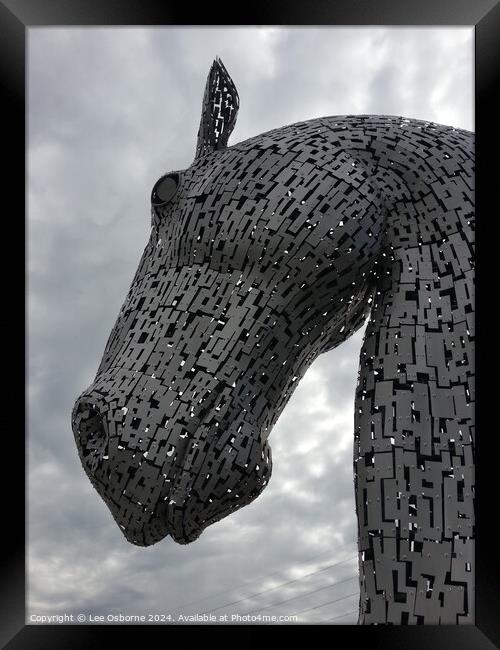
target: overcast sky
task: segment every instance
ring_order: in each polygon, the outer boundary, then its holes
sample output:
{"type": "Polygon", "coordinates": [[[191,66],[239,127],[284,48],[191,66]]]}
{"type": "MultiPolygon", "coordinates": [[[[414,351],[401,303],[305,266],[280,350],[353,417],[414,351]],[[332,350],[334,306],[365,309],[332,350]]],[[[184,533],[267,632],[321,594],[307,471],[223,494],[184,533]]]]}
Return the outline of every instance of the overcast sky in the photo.
{"type": "Polygon", "coordinates": [[[240,112],[229,145],[285,124],[322,116],[349,114],[386,114],[417,118],[473,130],[473,29],[265,28],[35,28],[29,29],[29,174],[28,178],[29,334],[29,455],[28,616],[56,614],[190,614],[217,609],[213,614],[259,613],[281,615],[299,614],[299,622],[355,623],[357,615],[358,592],[352,459],[354,394],[363,329],[341,347],[320,357],[306,373],[270,436],[274,468],[270,484],[255,502],[208,528],[194,544],[181,546],[168,539],[145,549],[128,544],[81,468],[69,421],[74,399],[92,382],[108,337],[150,234],[150,189],[161,174],[192,164],[205,82],[213,58],[219,54],[236,84],[240,98],[240,112]]]}

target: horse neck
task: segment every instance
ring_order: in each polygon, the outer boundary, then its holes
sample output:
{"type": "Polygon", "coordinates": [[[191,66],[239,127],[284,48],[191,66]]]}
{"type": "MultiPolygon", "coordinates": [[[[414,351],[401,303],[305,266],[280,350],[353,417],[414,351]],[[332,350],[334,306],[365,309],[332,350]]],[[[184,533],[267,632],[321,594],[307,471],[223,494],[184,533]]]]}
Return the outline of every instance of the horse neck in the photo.
{"type": "Polygon", "coordinates": [[[472,149],[469,135],[444,127],[418,135],[415,125],[391,147],[386,134],[372,144],[373,174],[385,197],[385,228],[380,257],[377,261],[372,308],[360,356],[360,370],[356,394],[354,458],[361,576],[360,622],[456,623],[473,621],[474,512],[473,311],[473,226],[472,149]]]}

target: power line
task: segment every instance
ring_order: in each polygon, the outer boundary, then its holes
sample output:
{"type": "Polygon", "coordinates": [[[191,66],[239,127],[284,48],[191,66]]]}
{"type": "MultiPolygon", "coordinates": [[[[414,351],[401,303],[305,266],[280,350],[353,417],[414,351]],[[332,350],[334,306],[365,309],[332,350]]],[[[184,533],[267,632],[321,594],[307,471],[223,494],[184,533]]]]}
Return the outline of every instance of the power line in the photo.
{"type": "Polygon", "coordinates": [[[292,612],[294,613],[290,615],[296,615],[317,609],[318,609],[327,605],[339,602],[353,596],[358,596],[360,592],[354,592],[354,593],[329,601],[320,605],[315,606],[307,609],[301,610],[297,612],[292,612]]]}
{"type": "Polygon", "coordinates": [[[300,599],[313,594],[333,587],[358,578],[357,574],[347,578],[316,589],[293,597],[288,599],[259,608],[247,613],[249,615],[257,612],[265,610],[290,602],[294,600],[300,599]]]}
{"type": "MultiPolygon", "coordinates": [[[[225,595],[246,587],[260,580],[263,580],[275,575],[282,575],[283,569],[266,575],[260,576],[249,581],[242,585],[237,586],[230,589],[215,593],[216,594],[210,594],[197,600],[182,604],[170,611],[171,614],[183,608],[203,602],[209,599],[225,595]]],[[[313,557],[307,562],[308,564],[318,558],[331,553],[331,549],[313,557]]]]}
{"type": "Polygon", "coordinates": [[[204,614],[208,614],[219,610],[257,597],[261,595],[299,581],[311,576],[315,575],[356,558],[356,556],[350,556],[342,561],[329,565],[321,569],[302,576],[299,578],[291,580],[275,587],[270,588],[232,602],[224,604],[212,609],[201,613],[204,614]]]}
{"type": "MultiPolygon", "coordinates": [[[[210,594],[202,598],[182,604],[174,608],[170,613],[174,613],[180,610],[205,601],[212,598],[215,598],[226,595],[246,587],[258,581],[267,579],[273,576],[282,575],[283,571],[281,570],[262,576],[253,579],[242,585],[233,588],[229,590],[225,590],[214,594],[210,594]]],[[[310,563],[319,558],[332,553],[331,549],[328,550],[311,558],[305,564],[310,563]]],[[[352,544],[346,544],[336,551],[340,552],[352,546],[352,544]]]]}

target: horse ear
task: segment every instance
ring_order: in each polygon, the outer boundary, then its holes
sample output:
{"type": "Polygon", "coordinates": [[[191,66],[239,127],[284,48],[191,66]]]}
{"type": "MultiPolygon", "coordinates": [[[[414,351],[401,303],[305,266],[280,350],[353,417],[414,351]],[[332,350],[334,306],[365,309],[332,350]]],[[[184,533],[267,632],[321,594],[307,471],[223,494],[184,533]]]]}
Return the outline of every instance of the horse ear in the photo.
{"type": "Polygon", "coordinates": [[[204,94],[201,119],[198,134],[195,160],[213,151],[225,148],[236,121],[239,104],[239,99],[236,87],[219,57],[216,57],[209,72],[204,94]]]}

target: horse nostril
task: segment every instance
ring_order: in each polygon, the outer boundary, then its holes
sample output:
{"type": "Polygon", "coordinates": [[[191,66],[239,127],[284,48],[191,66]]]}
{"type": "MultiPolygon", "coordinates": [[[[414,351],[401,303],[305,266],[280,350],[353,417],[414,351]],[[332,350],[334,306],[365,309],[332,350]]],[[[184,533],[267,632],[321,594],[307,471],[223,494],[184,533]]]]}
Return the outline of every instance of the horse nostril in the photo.
{"type": "Polygon", "coordinates": [[[80,452],[81,457],[93,470],[101,460],[105,457],[108,439],[106,421],[96,404],[89,399],[85,398],[78,401],[73,412],[73,430],[80,452]]]}

